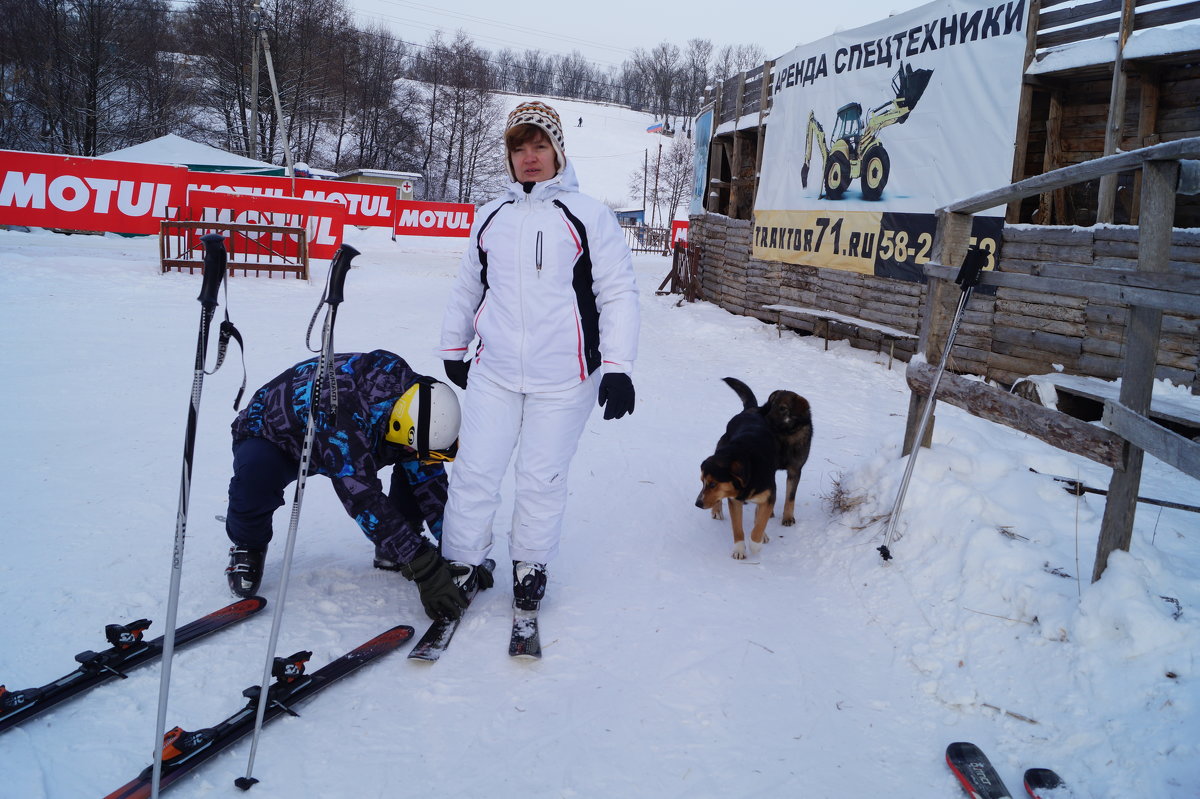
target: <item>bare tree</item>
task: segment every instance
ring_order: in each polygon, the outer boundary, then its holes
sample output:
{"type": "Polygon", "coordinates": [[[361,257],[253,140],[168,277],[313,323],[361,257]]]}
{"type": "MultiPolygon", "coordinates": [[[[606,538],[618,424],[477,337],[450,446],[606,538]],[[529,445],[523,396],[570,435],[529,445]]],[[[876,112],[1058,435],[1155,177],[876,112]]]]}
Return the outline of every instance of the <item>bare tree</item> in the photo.
{"type": "Polygon", "coordinates": [[[726,45],[720,48],[717,52],[713,66],[712,76],[714,80],[720,81],[742,72],[751,70],[762,64],[766,59],[765,52],[761,45],[726,45]]]}
{"type": "Polygon", "coordinates": [[[341,81],[341,89],[344,99],[339,117],[339,127],[332,161],[341,169],[364,167],[410,171],[418,166],[421,136],[416,117],[410,112],[419,97],[416,89],[404,80],[406,45],[380,25],[352,35],[342,51],[348,55],[347,69],[341,81]]]}
{"type": "Polygon", "coordinates": [[[675,105],[685,114],[685,130],[690,125],[690,121],[697,113],[706,87],[710,79],[710,66],[713,56],[714,47],[711,41],[704,39],[693,39],[688,42],[681,69],[681,77],[678,85],[679,90],[675,105]]]}
{"type": "MultiPolygon", "coordinates": [[[[145,43],[166,39],[165,6],[153,0],[2,0],[0,11],[4,16],[0,68],[5,83],[0,118],[0,143],[17,148],[92,156],[129,144],[129,136],[142,134],[141,123],[149,112],[149,77],[165,77],[156,65],[156,52],[145,43]]],[[[165,90],[156,96],[160,101],[172,93],[165,90]]]]}
{"type": "Polygon", "coordinates": [[[677,46],[665,42],[656,45],[649,53],[639,48],[634,50],[633,65],[649,89],[650,112],[668,122],[674,111],[671,101],[681,74],[681,52],[677,46]]]}
{"type": "Polygon", "coordinates": [[[649,214],[648,225],[667,226],[692,189],[693,173],[694,143],[686,137],[674,137],[669,144],[660,141],[655,151],[648,151],[644,164],[629,175],[629,187],[631,196],[643,195],[649,214]]]}

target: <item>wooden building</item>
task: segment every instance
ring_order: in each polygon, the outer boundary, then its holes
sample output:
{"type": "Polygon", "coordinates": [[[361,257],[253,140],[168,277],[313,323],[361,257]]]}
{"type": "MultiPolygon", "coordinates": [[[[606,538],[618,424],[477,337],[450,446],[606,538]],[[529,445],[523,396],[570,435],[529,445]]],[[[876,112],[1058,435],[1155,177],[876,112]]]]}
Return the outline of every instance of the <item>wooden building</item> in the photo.
{"type": "MultiPolygon", "coordinates": [[[[1118,152],[1200,136],[1200,1],[1168,5],[1147,0],[1102,0],[1073,4],[1066,0],[1033,0],[1030,10],[1026,63],[1013,163],[1013,182],[1118,152]],[[1191,27],[1191,36],[1175,33],[1181,25],[1191,27]]],[[[762,261],[751,258],[751,219],[770,113],[772,62],[723,82],[705,101],[714,113],[704,213],[690,217],[689,246],[695,248],[701,296],[731,311],[806,332],[850,340],[855,346],[886,349],[905,361],[916,351],[927,285],[809,266],[762,261]]],[[[1129,306],[1088,296],[1001,287],[972,297],[948,368],[1010,386],[1027,376],[1056,371],[1108,379],[1120,376],[1129,306]]],[[[1137,266],[1141,170],[1135,169],[1026,197],[1008,205],[997,272],[1061,276],[1068,281],[1114,280],[1137,266]]],[[[1155,374],[1200,393],[1200,314],[1171,311],[1164,313],[1155,374]]],[[[1182,281],[1200,281],[1200,195],[1180,195],[1174,206],[1169,268],[1182,281]]]]}

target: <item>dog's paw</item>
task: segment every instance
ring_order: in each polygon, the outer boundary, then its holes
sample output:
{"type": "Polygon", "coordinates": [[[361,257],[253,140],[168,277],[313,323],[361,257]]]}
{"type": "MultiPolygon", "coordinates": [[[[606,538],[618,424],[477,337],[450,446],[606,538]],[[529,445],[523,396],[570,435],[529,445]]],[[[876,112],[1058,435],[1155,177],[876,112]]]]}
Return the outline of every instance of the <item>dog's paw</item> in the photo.
{"type": "Polygon", "coordinates": [[[747,559],[745,542],[737,542],[734,546],[731,556],[733,559],[742,560],[747,559]]]}
{"type": "Polygon", "coordinates": [[[796,522],[795,516],[785,516],[781,522],[782,526],[794,526],[796,522]]]}
{"type": "Polygon", "coordinates": [[[751,541],[750,546],[750,554],[756,556],[757,556],[762,548],[763,544],[765,544],[770,539],[764,535],[764,540],[761,542],[757,542],[751,541]]]}
{"type": "Polygon", "coordinates": [[[713,506],[712,512],[712,518],[716,520],[724,520],[724,515],[722,509],[722,502],[718,501],[718,503],[713,506]]]}

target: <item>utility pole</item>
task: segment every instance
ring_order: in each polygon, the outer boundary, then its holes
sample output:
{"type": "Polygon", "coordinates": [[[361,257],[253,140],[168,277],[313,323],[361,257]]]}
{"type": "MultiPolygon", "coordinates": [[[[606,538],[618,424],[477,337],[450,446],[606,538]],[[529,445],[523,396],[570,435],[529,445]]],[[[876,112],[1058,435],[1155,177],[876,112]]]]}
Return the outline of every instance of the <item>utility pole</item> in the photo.
{"type": "Polygon", "coordinates": [[[653,227],[658,209],[659,197],[659,173],[661,162],[661,156],[662,144],[660,140],[658,147],[658,153],[656,161],[655,177],[653,195],[653,205],[651,226],[653,227]]]}
{"type": "Polygon", "coordinates": [[[283,116],[279,91],[274,69],[269,40],[265,26],[261,22],[261,9],[260,0],[253,0],[251,19],[253,30],[253,57],[252,72],[250,133],[252,157],[257,158],[257,124],[259,45],[261,41],[262,53],[265,58],[274,104],[276,124],[282,139],[285,163],[292,182],[292,196],[296,196],[295,185],[295,174],[292,151],[283,116]]]}
{"type": "Polygon", "coordinates": [[[261,9],[260,0],[253,0],[251,11],[252,45],[251,92],[249,128],[249,146],[248,157],[258,160],[257,125],[259,77],[259,35],[261,15],[261,9]]]}
{"type": "Polygon", "coordinates": [[[645,226],[646,224],[645,212],[647,207],[647,192],[648,170],[648,147],[644,151],[643,185],[643,212],[642,225],[645,226]]]}

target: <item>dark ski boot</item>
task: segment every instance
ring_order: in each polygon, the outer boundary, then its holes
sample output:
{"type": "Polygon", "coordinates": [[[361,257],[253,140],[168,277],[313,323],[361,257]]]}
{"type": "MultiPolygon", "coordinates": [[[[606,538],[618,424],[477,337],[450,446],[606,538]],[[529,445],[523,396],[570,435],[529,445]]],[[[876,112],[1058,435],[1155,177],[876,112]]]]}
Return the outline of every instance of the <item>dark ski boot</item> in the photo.
{"type": "Polygon", "coordinates": [[[231,591],[239,597],[248,598],[256,595],[262,580],[266,551],[236,546],[230,547],[230,556],[229,565],[226,570],[226,575],[231,591]]]}
{"type": "Polygon", "coordinates": [[[449,569],[454,582],[466,596],[473,596],[477,591],[489,589],[494,583],[494,577],[489,569],[481,565],[472,565],[457,561],[448,561],[449,569]]]}
{"type": "Polygon", "coordinates": [[[546,564],[525,561],[513,561],[513,580],[514,608],[527,611],[537,611],[544,596],[547,583],[546,564]]]}

